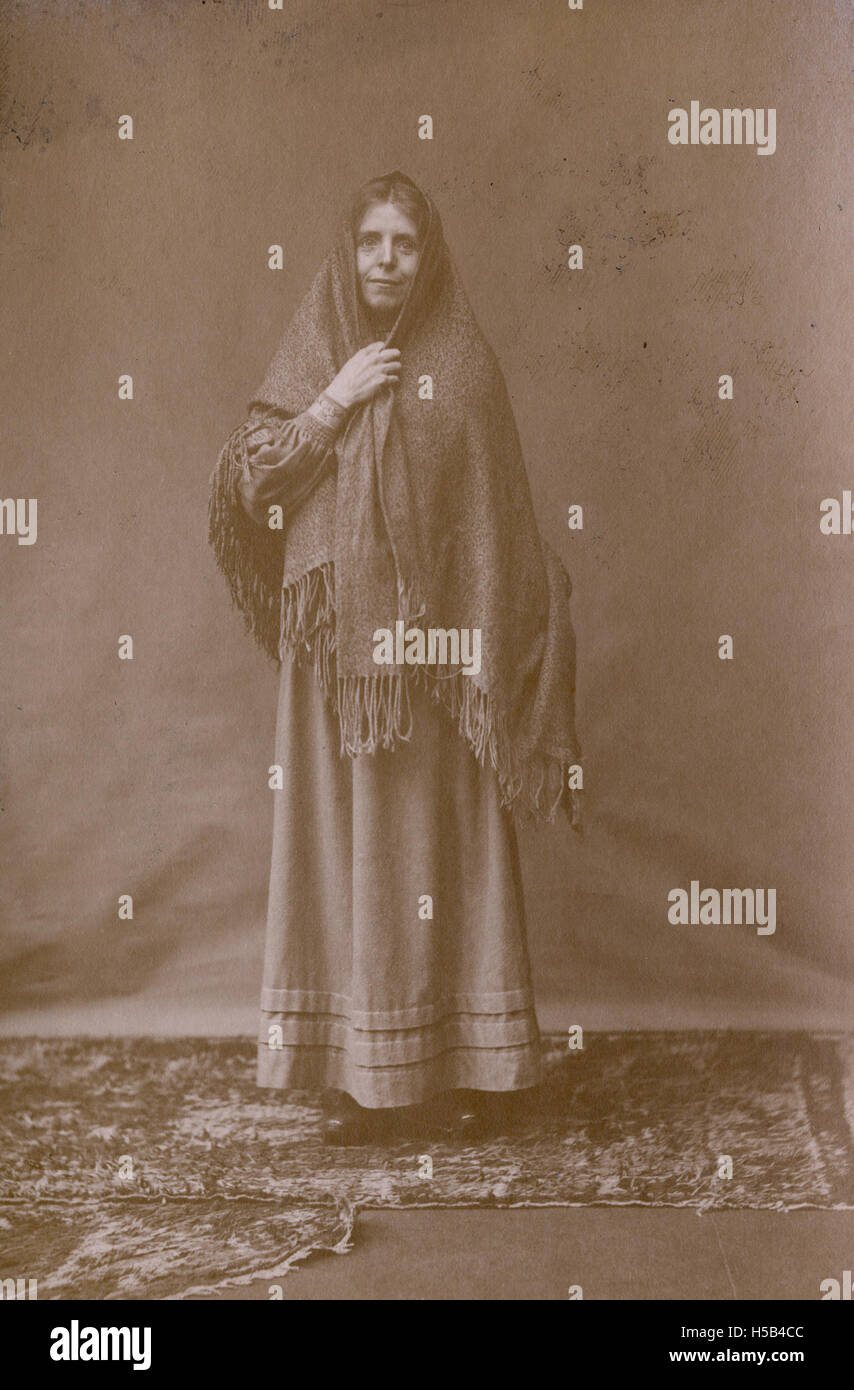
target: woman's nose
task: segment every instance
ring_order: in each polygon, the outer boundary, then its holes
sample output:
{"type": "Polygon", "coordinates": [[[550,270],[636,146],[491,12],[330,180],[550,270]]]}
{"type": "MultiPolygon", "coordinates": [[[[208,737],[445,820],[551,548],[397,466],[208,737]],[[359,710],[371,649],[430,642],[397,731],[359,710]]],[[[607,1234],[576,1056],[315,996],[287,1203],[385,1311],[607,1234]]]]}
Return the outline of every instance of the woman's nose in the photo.
{"type": "Polygon", "coordinates": [[[391,240],[382,243],[380,257],[382,265],[389,265],[393,263],[394,257],[394,248],[393,244],[391,240]]]}

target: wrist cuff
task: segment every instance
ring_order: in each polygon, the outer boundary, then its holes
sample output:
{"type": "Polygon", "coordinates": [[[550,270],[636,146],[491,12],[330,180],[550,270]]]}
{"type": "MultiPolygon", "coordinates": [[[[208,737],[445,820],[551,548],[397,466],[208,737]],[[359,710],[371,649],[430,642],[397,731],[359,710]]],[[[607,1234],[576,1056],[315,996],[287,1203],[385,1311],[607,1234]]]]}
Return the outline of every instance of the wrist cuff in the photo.
{"type": "Polygon", "coordinates": [[[347,409],[335,401],[323,391],[308,409],[313,416],[329,428],[337,432],[343,425],[348,413],[347,409]]]}

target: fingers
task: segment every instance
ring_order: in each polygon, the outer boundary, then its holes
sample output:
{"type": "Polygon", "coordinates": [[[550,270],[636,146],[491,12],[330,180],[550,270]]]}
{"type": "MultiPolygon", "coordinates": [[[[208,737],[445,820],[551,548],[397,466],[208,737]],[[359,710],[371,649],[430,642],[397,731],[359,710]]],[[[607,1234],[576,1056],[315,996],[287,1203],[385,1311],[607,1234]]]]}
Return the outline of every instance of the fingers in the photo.
{"type": "Polygon", "coordinates": [[[400,349],[394,348],[386,348],[381,341],[370,345],[364,349],[365,353],[371,358],[377,357],[383,360],[399,360],[401,355],[400,349]]]}
{"type": "Polygon", "coordinates": [[[386,347],[383,342],[379,341],[368,345],[360,350],[343,371],[349,374],[349,387],[356,401],[364,401],[368,400],[386,387],[391,388],[399,383],[401,368],[401,349],[386,347]]]}
{"type": "Polygon", "coordinates": [[[360,400],[368,400],[379,393],[386,388],[391,388],[397,385],[399,379],[397,375],[386,374],[386,372],[381,372],[372,376],[365,386],[363,391],[360,396],[360,400]]]}

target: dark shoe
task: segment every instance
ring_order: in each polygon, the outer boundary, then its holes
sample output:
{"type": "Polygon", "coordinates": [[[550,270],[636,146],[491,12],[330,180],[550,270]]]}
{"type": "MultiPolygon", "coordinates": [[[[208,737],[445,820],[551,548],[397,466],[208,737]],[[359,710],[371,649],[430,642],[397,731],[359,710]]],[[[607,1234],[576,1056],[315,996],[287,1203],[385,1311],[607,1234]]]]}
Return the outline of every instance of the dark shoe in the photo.
{"type": "Polygon", "coordinates": [[[323,1097],[323,1117],[321,1127],[321,1136],[324,1144],[335,1146],[364,1145],[371,1141],[371,1112],[362,1107],[346,1092],[337,1091],[329,1093],[323,1097]]]}
{"type": "Polygon", "coordinates": [[[473,1142],[483,1137],[487,1127],[481,1101],[476,1091],[461,1090],[452,1093],[450,1111],[450,1123],[451,1131],[455,1139],[461,1142],[473,1142]]]}

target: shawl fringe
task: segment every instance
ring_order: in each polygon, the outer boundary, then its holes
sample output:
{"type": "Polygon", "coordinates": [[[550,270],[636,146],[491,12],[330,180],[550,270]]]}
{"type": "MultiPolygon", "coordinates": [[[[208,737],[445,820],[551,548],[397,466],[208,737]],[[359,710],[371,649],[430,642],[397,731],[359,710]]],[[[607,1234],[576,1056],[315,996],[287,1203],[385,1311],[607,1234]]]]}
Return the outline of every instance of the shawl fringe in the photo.
{"type": "Polygon", "coordinates": [[[280,660],[287,649],[298,665],[310,664],[325,696],[337,710],[337,703],[332,697],[336,675],[335,660],[335,599],[334,564],[327,562],[308,571],[280,592],[281,612],[278,655],[280,660]]]}
{"type": "MultiPolygon", "coordinates": [[[[379,671],[376,676],[337,677],[335,662],[335,597],[334,564],[330,561],[311,569],[281,590],[280,659],[287,653],[300,665],[310,665],[327,700],[338,717],[341,734],[340,753],[353,757],[409,741],[413,726],[409,681],[415,680],[456,724],[459,733],[483,768],[488,763],[498,776],[502,805],[509,810],[552,823],[561,806],[566,812],[574,829],[582,834],[580,790],[569,787],[569,769],[580,761],[580,748],[536,752],[521,763],[515,758],[504,720],[491,695],[480,689],[471,677],[459,672],[450,677],[436,677],[426,667],[416,666],[411,676],[398,672],[379,671]]],[[[404,612],[423,617],[424,606],[407,587],[404,612]]]]}
{"type": "Polygon", "coordinates": [[[217,565],[229,585],[233,605],[239,609],[250,633],[269,657],[278,664],[280,660],[280,613],[282,602],[283,548],[282,533],[258,526],[244,511],[236,492],[236,485],[247,458],[246,436],[249,428],[242,424],[229,437],[222,449],[211,479],[208,540],[213,548],[217,565]]]}

